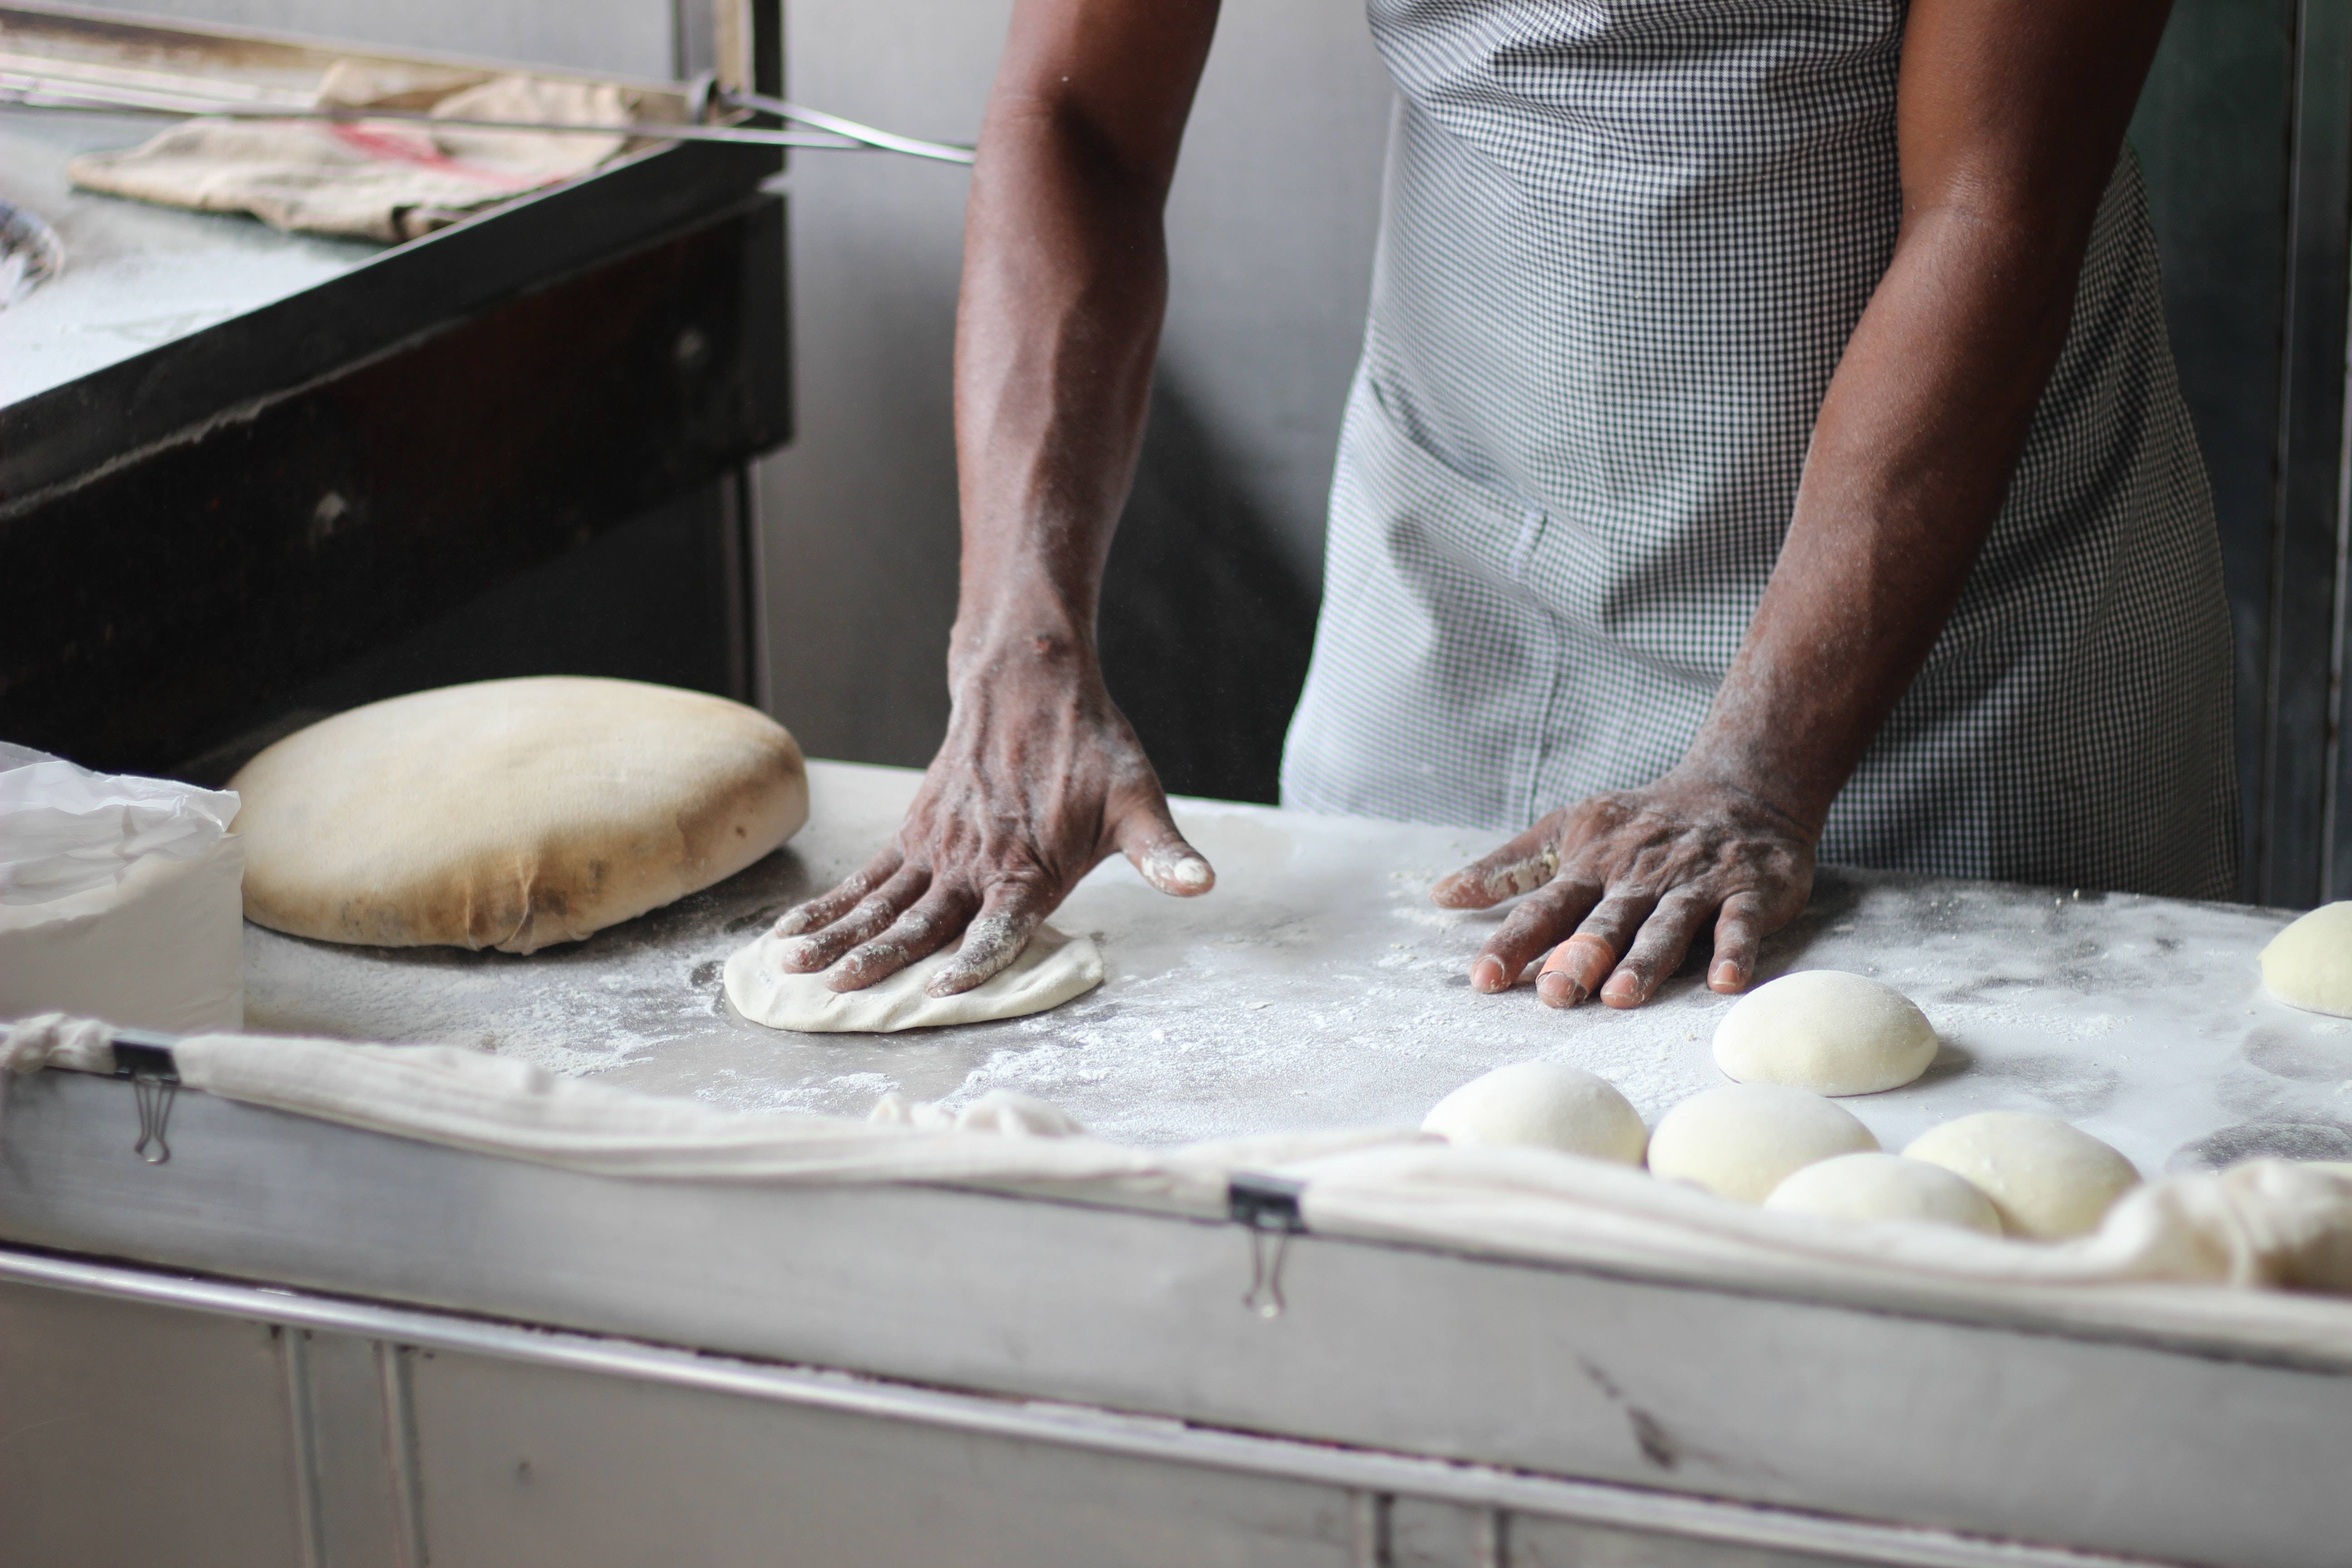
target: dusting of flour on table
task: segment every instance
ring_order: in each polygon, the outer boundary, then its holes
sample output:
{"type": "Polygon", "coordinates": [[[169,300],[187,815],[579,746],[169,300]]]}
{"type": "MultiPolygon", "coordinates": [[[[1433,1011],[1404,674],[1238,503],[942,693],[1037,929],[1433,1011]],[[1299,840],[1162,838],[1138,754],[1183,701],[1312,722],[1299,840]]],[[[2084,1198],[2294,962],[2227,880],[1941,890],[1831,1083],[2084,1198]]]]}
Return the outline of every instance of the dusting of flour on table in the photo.
{"type": "MultiPolygon", "coordinates": [[[[811,823],[788,848],[730,881],[574,945],[533,955],[352,952],[248,930],[248,1017],[256,1029],[465,1044],[630,1087],[744,1109],[816,1110],[863,1118],[884,1091],[959,1106],[1000,1087],[1056,1103],[1100,1135],[1147,1145],[1307,1127],[1414,1126],[1451,1090],[1508,1061],[1558,1060],[1606,1077],[1653,1123],[1677,1100],[1723,1081],[1709,1055],[1717,1021],[1734,1002],[1686,973],[1641,1010],[1543,1008],[1527,986],[1493,997],[1468,989],[1467,965],[1507,911],[1444,911],[1427,904],[1428,887],[1494,841],[1448,829],[1179,801],[1178,823],[1216,868],[1217,888],[1199,900],[1170,899],[1116,859],[1090,875],[1053,919],[1101,948],[1106,984],[1052,1012],[1015,1020],[871,1037],[782,1035],[730,1016],[719,987],[722,963],[792,905],[854,870],[893,832],[918,778],[908,772],[813,763],[811,823]]],[[[1874,974],[1919,1005],[1942,1039],[1937,1057],[1913,1085],[1841,1101],[1892,1148],[1951,1118],[1987,1109],[2056,1114],[2116,1147],[2150,1175],[2204,1139],[2234,1149],[2273,1126],[2351,1130],[2352,1026],[2263,996],[2253,956],[2289,917],[2274,911],[1822,868],[1811,909],[1764,947],[1765,977],[1804,967],[1874,974]]]]}

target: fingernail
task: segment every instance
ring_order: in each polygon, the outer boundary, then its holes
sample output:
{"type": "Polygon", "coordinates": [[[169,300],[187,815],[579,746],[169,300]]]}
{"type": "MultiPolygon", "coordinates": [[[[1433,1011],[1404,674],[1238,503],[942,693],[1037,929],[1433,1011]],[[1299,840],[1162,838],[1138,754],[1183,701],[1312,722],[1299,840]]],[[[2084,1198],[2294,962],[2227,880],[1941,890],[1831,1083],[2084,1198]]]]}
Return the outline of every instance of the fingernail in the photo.
{"type": "Polygon", "coordinates": [[[1582,986],[1564,971],[1551,971],[1539,975],[1537,987],[1539,1001],[1553,1007],[1570,1007],[1584,999],[1586,994],[1582,986]]]}
{"type": "Polygon", "coordinates": [[[1470,977],[1473,988],[1483,993],[1493,994],[1505,989],[1505,975],[1499,961],[1491,957],[1482,957],[1474,963],[1470,977]]]}
{"type": "Polygon", "coordinates": [[[1630,1006],[1638,1005],[1642,998],[1642,989],[1638,978],[1633,974],[1621,971],[1611,978],[1603,987],[1601,997],[1605,1004],[1616,1006],[1630,1006]]]}
{"type": "Polygon", "coordinates": [[[1727,959],[1716,966],[1710,978],[1710,986],[1719,991],[1737,990],[1740,984],[1741,976],[1738,967],[1727,959]]]}
{"type": "Polygon", "coordinates": [[[1172,880],[1178,885],[1189,890],[1204,889],[1213,884],[1214,875],[1213,869],[1205,860],[1196,856],[1179,860],[1172,868],[1170,874],[1172,880]]]}

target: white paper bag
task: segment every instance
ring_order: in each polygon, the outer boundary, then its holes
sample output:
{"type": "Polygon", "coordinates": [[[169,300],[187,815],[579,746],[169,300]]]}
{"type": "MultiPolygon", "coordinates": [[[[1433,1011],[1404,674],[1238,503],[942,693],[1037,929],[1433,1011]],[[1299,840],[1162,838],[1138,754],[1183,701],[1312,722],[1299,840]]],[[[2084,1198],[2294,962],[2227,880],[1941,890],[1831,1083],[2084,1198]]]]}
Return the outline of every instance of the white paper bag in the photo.
{"type": "Polygon", "coordinates": [[[228,830],[239,805],[237,795],[168,781],[95,773],[37,751],[0,743],[0,1021],[60,1010],[127,1026],[183,1033],[240,1028],[243,1021],[242,840],[228,830]]]}

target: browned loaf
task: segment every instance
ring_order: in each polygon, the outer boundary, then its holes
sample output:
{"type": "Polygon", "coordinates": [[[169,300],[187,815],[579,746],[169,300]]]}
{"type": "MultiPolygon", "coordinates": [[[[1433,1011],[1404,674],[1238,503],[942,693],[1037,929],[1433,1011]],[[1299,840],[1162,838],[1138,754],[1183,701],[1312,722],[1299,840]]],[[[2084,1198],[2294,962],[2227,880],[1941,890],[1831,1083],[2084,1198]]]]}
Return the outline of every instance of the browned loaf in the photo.
{"type": "Polygon", "coordinates": [[[803,758],[789,731],[756,710],[707,694],[620,679],[550,677],[482,682],[411,694],[356,709],[312,725],[259,752],[230,783],[244,801],[234,827],[247,838],[245,913],[258,925],[336,942],[394,946],[445,944],[522,953],[584,937],[731,876],[783,844],[806,821],[808,795],[803,758]]]}

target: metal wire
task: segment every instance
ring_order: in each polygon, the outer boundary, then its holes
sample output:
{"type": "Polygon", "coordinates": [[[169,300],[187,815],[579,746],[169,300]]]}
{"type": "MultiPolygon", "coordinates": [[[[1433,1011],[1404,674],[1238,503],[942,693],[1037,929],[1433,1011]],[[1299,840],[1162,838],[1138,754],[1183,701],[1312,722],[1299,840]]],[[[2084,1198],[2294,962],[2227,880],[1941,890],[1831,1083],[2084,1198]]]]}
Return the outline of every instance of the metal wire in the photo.
{"type": "Polygon", "coordinates": [[[969,145],[934,142],[900,135],[786,100],[760,94],[722,89],[716,96],[729,105],[812,126],[876,148],[938,161],[969,164],[974,161],[976,149],[969,145]]]}
{"type": "Polygon", "coordinates": [[[722,92],[716,97],[729,105],[814,127],[817,132],[672,121],[640,121],[619,124],[522,121],[439,115],[429,111],[341,105],[297,107],[206,99],[193,95],[125,88],[93,90],[79,84],[18,71],[0,71],[0,106],[46,110],[264,121],[291,120],[342,123],[395,121],[443,128],[594,135],[774,146],[828,151],[887,151],[938,161],[969,164],[974,157],[971,148],[905,137],[829,114],[757,95],[722,92]]]}

